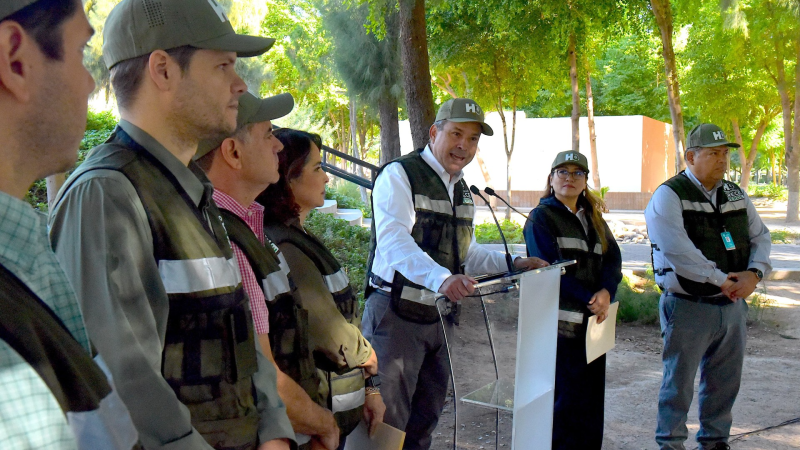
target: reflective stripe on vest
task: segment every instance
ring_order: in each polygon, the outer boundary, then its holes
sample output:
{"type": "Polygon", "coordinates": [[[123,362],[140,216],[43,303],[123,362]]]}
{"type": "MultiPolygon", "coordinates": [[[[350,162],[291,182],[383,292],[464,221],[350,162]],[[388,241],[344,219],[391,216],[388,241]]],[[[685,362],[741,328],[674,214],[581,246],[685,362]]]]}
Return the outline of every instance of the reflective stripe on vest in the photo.
{"type": "Polygon", "coordinates": [[[404,285],[401,294],[401,298],[425,305],[435,306],[436,302],[437,294],[427,289],[419,289],[408,285],[404,285]]]}
{"type": "Polygon", "coordinates": [[[290,293],[291,290],[289,280],[287,276],[288,272],[281,271],[268,274],[265,279],[262,280],[262,285],[266,300],[266,301],[271,302],[280,295],[290,293]]]}
{"type": "Polygon", "coordinates": [[[696,211],[708,213],[713,213],[715,208],[709,203],[704,203],[687,200],[681,200],[682,205],[682,209],[686,211],[696,211]]]}
{"type": "Polygon", "coordinates": [[[746,209],[746,200],[736,200],[738,201],[724,203],[720,208],[720,212],[724,214],[725,213],[738,210],[746,209]]]}
{"type": "Polygon", "coordinates": [[[182,260],[159,260],[158,265],[159,273],[167,294],[181,294],[198,292],[229,287],[236,287],[241,281],[239,269],[235,258],[227,259],[220,257],[182,260]]]}
{"type": "Polygon", "coordinates": [[[433,200],[426,196],[419,194],[415,194],[414,199],[415,209],[420,210],[426,210],[441,214],[452,215],[452,207],[450,202],[445,200],[433,200]]]}
{"type": "Polygon", "coordinates": [[[365,389],[363,386],[360,390],[353,392],[342,394],[332,396],[332,412],[334,413],[348,411],[362,406],[365,402],[365,389]]]}
{"type": "MultiPolygon", "coordinates": [[[[562,249],[570,249],[581,250],[585,252],[589,252],[588,245],[584,240],[575,238],[563,237],[558,237],[557,242],[558,246],[562,249]]],[[[603,255],[602,244],[598,242],[594,247],[593,252],[599,255],[603,255]]]]}
{"type": "Polygon", "coordinates": [[[564,321],[574,323],[583,323],[584,313],[580,312],[564,310],[559,310],[558,317],[558,321],[564,321]]]}
{"type": "Polygon", "coordinates": [[[332,293],[337,293],[346,289],[349,285],[349,280],[346,274],[341,269],[335,273],[328,275],[323,276],[325,283],[328,289],[332,293]]]}

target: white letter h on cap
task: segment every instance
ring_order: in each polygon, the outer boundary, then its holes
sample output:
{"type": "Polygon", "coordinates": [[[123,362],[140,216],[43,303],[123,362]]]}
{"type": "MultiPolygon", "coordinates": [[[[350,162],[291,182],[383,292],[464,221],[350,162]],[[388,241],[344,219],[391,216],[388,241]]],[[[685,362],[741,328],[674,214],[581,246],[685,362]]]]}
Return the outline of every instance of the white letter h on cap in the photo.
{"type": "Polygon", "coordinates": [[[725,138],[725,136],[723,132],[721,131],[714,131],[713,134],[714,139],[717,140],[724,140],[725,138]]]}
{"type": "Polygon", "coordinates": [[[466,106],[466,112],[469,112],[476,113],[476,106],[478,106],[474,103],[467,103],[466,106]]]}
{"type": "Polygon", "coordinates": [[[573,153],[570,153],[565,155],[565,161],[576,161],[578,160],[578,156],[577,155],[573,153]]]}

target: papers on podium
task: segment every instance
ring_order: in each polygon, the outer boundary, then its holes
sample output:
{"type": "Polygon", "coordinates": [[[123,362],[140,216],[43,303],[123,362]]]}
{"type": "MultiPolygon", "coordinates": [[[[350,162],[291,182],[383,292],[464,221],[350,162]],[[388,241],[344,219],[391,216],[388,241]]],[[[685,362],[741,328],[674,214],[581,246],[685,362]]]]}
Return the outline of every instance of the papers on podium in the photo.
{"type": "Polygon", "coordinates": [[[393,427],[384,423],[378,424],[375,434],[371,438],[369,435],[369,429],[362,420],[357,427],[347,438],[345,450],[401,450],[403,445],[406,433],[393,427]]]}
{"type": "Polygon", "coordinates": [[[616,319],[619,303],[615,302],[609,306],[607,318],[600,324],[597,323],[597,316],[594,315],[589,318],[588,323],[586,337],[586,345],[587,365],[615,347],[615,331],[616,319]]]}

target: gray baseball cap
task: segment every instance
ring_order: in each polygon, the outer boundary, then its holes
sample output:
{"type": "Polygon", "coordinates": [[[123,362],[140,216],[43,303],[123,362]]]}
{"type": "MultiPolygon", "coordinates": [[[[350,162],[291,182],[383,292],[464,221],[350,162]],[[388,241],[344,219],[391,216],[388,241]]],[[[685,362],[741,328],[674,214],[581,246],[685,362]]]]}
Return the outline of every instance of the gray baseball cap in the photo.
{"type": "Polygon", "coordinates": [[[589,172],[588,163],[586,156],[579,152],[573,151],[563,151],[558,153],[552,164],[551,169],[555,169],[563,165],[569,164],[573,164],[579,167],[587,173],[589,172]]]}
{"type": "Polygon", "coordinates": [[[454,122],[476,122],[480,123],[482,129],[482,133],[488,136],[493,136],[493,129],[484,121],[484,113],[480,106],[473,100],[465,98],[454,98],[446,101],[439,109],[435,121],[446,120],[454,122]]]}
{"type": "Polygon", "coordinates": [[[687,148],[700,147],[710,147],[725,146],[737,148],[741,146],[737,143],[728,141],[726,136],[722,129],[714,124],[707,123],[703,123],[696,126],[689,132],[687,139],[687,148]]]}
{"type": "Polygon", "coordinates": [[[9,16],[26,7],[34,3],[39,0],[2,0],[0,3],[0,20],[4,20],[9,16]]]}
{"type": "Polygon", "coordinates": [[[188,45],[195,48],[236,52],[239,57],[250,57],[262,54],[273,45],[274,39],[255,36],[240,35],[235,33],[222,7],[214,0],[122,0],[110,13],[105,24],[103,34],[103,57],[107,67],[111,68],[119,62],[148,54],[156,50],[167,50],[188,45]]]}
{"type": "MultiPolygon", "coordinates": [[[[291,94],[285,93],[274,96],[261,99],[249,92],[247,92],[239,98],[239,106],[237,118],[237,129],[247,125],[273,120],[287,115],[293,110],[294,104],[294,100],[291,94]]],[[[195,160],[201,158],[209,152],[219,147],[224,139],[220,140],[205,140],[200,142],[197,153],[194,157],[195,160]]]]}

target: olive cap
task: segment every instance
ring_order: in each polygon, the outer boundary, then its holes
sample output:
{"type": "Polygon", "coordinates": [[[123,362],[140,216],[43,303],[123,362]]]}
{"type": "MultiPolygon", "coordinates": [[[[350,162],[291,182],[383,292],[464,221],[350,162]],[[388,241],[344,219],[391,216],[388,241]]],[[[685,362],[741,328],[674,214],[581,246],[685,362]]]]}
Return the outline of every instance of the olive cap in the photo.
{"type": "Polygon", "coordinates": [[[473,100],[465,98],[455,98],[447,101],[440,107],[436,116],[436,122],[443,120],[448,120],[454,122],[476,122],[480,123],[482,129],[482,133],[488,136],[493,136],[493,130],[489,125],[485,123],[483,109],[473,100]]]}
{"type": "Polygon", "coordinates": [[[725,146],[737,148],[741,146],[737,143],[728,141],[726,136],[722,129],[714,124],[707,123],[703,123],[696,126],[689,132],[687,140],[687,148],[702,147],[710,147],[725,146]]]}
{"type": "Polygon", "coordinates": [[[573,164],[579,167],[587,173],[589,173],[588,162],[586,156],[579,152],[569,150],[571,151],[563,151],[557,154],[552,164],[551,169],[552,170],[567,164],[573,164]]]}
{"type": "Polygon", "coordinates": [[[2,0],[0,3],[0,20],[5,20],[9,16],[26,7],[34,3],[39,0],[2,0]]]}
{"type": "Polygon", "coordinates": [[[262,37],[236,34],[223,8],[214,0],[123,0],[113,8],[106,21],[103,32],[103,56],[106,66],[110,69],[119,62],[145,55],[157,50],[167,50],[184,46],[190,46],[202,49],[236,52],[239,57],[250,57],[264,54],[273,44],[275,39],[262,37]]]}

